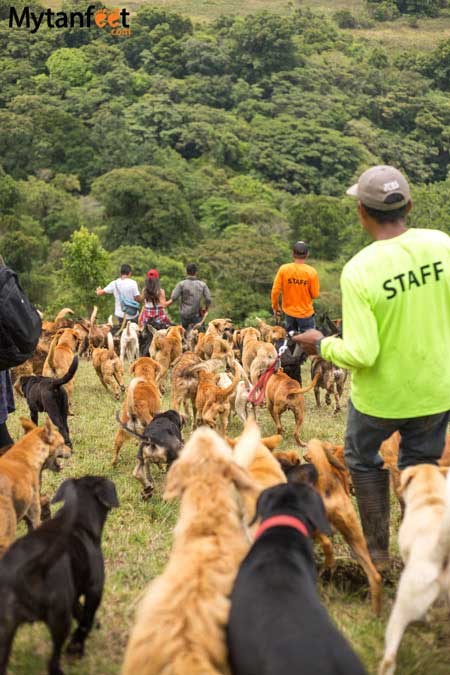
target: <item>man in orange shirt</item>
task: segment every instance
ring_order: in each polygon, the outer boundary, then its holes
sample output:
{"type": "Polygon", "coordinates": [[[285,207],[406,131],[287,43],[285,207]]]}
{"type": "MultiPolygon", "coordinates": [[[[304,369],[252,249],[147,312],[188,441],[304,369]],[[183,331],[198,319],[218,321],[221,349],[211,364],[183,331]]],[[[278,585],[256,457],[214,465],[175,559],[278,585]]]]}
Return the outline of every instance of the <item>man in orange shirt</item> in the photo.
{"type": "Polygon", "coordinates": [[[309,253],[307,245],[300,241],[293,246],[293,262],[281,266],[278,271],[273,284],[271,297],[274,314],[279,312],[279,301],[280,291],[282,295],[282,308],[286,316],[286,330],[302,332],[315,327],[315,319],[313,303],[313,299],[318,298],[320,289],[319,278],[316,270],[305,262],[309,253]]]}

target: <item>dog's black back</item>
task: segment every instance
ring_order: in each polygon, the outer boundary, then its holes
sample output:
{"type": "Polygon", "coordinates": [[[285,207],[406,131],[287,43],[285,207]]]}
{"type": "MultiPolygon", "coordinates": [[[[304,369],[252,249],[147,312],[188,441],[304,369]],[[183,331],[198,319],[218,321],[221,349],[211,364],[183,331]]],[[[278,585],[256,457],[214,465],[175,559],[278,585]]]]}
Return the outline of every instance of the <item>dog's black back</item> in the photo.
{"type": "Polygon", "coordinates": [[[38,414],[45,411],[62,435],[66,444],[72,448],[69,432],[68,423],[68,417],[69,405],[67,393],[64,388],[64,384],[68,383],[75,375],[78,365],[78,356],[75,356],[69,369],[63,377],[57,378],[42,376],[25,376],[21,378],[20,384],[22,392],[26,399],[29,408],[32,421],[38,425],[38,414]]]}
{"type": "Polygon", "coordinates": [[[49,666],[49,673],[61,673],[59,664],[62,648],[70,632],[72,615],[79,623],[71,638],[68,650],[75,654],[83,655],[84,643],[91,629],[102,596],[104,581],[104,566],[101,548],[101,537],[104,523],[110,509],[118,505],[115,487],[110,480],[99,477],[87,476],[83,478],[67,480],[59,488],[53,501],[65,500],[65,506],[56,516],[13,544],[0,561],[0,591],[2,599],[0,606],[0,674],[4,675],[11,645],[17,627],[24,622],[44,621],[48,625],[53,641],[53,651],[49,666]],[[85,604],[79,603],[82,595],[85,604]]]}
{"type": "Polygon", "coordinates": [[[168,410],[168,411],[156,414],[145,429],[143,435],[145,439],[140,446],[138,458],[142,460],[142,451],[144,446],[158,446],[165,449],[167,457],[167,463],[170,465],[178,456],[179,451],[183,444],[181,429],[183,423],[182,418],[176,410],[168,410]]]}
{"type": "MultiPolygon", "coordinates": [[[[320,602],[315,585],[316,574],[311,539],[292,527],[278,526],[266,531],[256,541],[241,565],[231,596],[231,609],[227,634],[230,659],[233,675],[363,675],[365,671],[358,658],[334,625],[320,602]]],[[[260,495],[256,512],[264,520],[275,515],[290,515],[301,520],[310,534],[317,529],[329,535],[330,531],[321,496],[305,483],[296,484],[288,483],[269,488],[260,495]]]]}
{"type": "MultiPolygon", "coordinates": [[[[289,340],[288,345],[288,350],[283,353],[280,360],[280,363],[283,370],[287,375],[298,382],[302,386],[301,366],[307,359],[307,354],[303,352],[294,355],[294,351],[297,344],[289,340]]],[[[277,352],[284,343],[284,339],[280,339],[275,342],[275,345],[277,352]]]]}

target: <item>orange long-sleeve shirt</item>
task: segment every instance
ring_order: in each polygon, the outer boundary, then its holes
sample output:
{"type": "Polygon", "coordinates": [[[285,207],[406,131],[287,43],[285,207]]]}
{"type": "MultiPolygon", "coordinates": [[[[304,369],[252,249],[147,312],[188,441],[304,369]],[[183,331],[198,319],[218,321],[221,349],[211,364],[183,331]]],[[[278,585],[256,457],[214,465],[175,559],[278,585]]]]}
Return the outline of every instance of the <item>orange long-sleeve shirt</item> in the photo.
{"type": "Polygon", "coordinates": [[[300,318],[306,318],[314,314],[314,309],[312,300],[319,297],[320,287],[318,273],[313,267],[304,263],[299,263],[293,262],[281,266],[278,271],[273,284],[271,296],[273,311],[279,310],[279,301],[280,291],[282,294],[282,310],[289,316],[300,318]]]}

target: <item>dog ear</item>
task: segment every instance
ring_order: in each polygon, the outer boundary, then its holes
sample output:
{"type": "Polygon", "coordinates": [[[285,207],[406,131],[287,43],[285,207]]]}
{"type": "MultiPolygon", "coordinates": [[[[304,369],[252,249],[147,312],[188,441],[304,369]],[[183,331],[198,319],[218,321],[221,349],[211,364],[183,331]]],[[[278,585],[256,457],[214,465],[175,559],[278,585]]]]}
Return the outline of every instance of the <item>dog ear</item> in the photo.
{"type": "MultiPolygon", "coordinates": [[[[323,500],[319,493],[312,488],[309,488],[310,498],[308,501],[307,520],[311,523],[313,530],[317,530],[326,535],[331,537],[332,530],[329,522],[327,516],[323,500]]],[[[294,482],[293,485],[297,485],[294,482]]]]}
{"type": "Polygon", "coordinates": [[[279,445],[282,441],[282,436],[280,435],[273,435],[273,436],[262,438],[261,441],[265,447],[271,451],[279,445]]]}
{"type": "Polygon", "coordinates": [[[450,470],[450,467],[448,466],[440,466],[439,468],[439,472],[446,476],[450,470]]]}
{"type": "Polygon", "coordinates": [[[414,478],[417,472],[418,466],[411,466],[407,468],[401,472],[400,485],[398,492],[399,492],[399,495],[403,495],[403,494],[406,489],[410,484],[414,478]]]}
{"type": "Polygon", "coordinates": [[[49,417],[47,417],[45,421],[44,425],[42,429],[41,437],[44,442],[50,445],[53,441],[55,437],[55,429],[49,417]]]}
{"type": "Polygon", "coordinates": [[[165,488],[163,495],[163,500],[170,500],[180,496],[184,490],[183,477],[183,467],[180,463],[180,460],[176,460],[170,468],[167,474],[167,478],[165,488]]]}
{"type": "Polygon", "coordinates": [[[227,469],[229,475],[235,486],[239,491],[244,491],[249,492],[254,494],[258,494],[260,490],[247,471],[233,461],[228,464],[227,469]]]}
{"type": "Polygon", "coordinates": [[[50,502],[52,504],[62,501],[66,500],[65,499],[66,490],[69,484],[74,484],[74,479],[67,479],[62,482],[50,502]]]}
{"type": "Polygon", "coordinates": [[[94,493],[99,502],[101,503],[109,509],[119,507],[119,501],[117,495],[115,484],[111,480],[103,478],[99,481],[94,490],[94,493]]]}
{"type": "Polygon", "coordinates": [[[25,434],[31,431],[36,428],[36,425],[29,419],[24,417],[20,417],[20,422],[25,434]]]}

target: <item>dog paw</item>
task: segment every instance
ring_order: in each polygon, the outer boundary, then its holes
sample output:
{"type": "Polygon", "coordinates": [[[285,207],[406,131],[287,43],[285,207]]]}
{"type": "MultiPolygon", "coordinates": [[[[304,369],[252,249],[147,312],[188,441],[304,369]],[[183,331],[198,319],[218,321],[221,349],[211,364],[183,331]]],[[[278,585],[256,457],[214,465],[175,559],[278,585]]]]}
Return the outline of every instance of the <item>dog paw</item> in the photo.
{"type": "Polygon", "coordinates": [[[154,490],[152,486],[148,486],[141,491],[141,496],[144,501],[146,501],[150,499],[152,497],[153,491],[154,490]]]}
{"type": "Polygon", "coordinates": [[[66,649],[66,653],[73,657],[81,658],[84,653],[84,643],[76,640],[72,639],[69,643],[66,649]]]}

